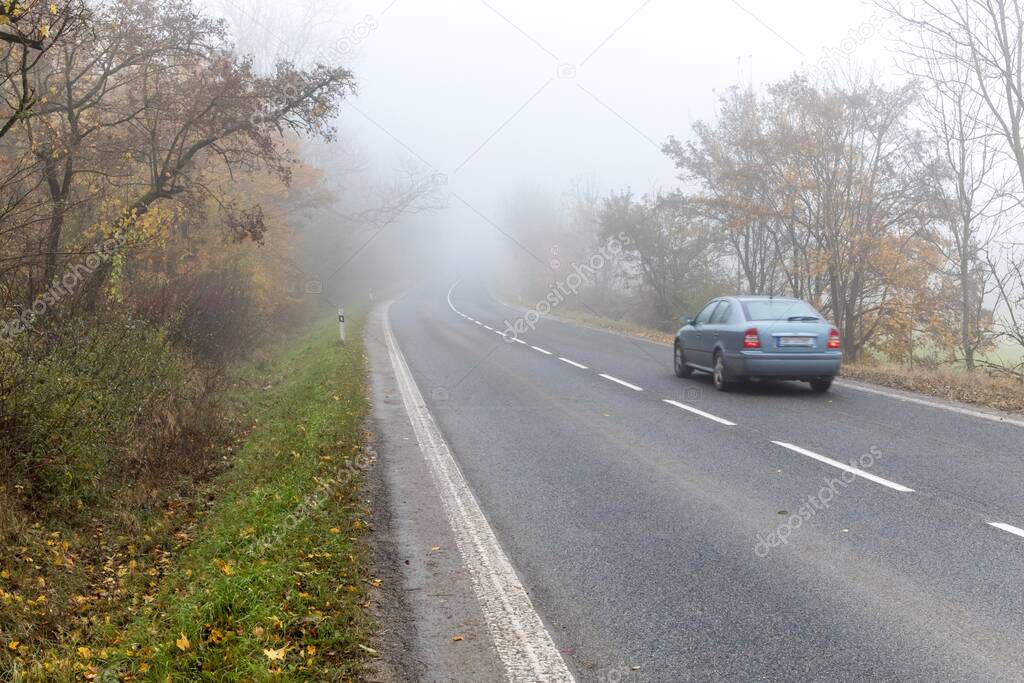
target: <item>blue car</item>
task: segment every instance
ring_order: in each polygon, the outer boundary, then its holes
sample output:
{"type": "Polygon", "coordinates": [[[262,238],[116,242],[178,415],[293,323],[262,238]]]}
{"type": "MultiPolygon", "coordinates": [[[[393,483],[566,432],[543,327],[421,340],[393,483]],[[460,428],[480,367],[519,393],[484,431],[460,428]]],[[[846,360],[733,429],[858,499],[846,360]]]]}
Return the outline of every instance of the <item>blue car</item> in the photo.
{"type": "Polygon", "coordinates": [[[694,318],[683,318],[683,325],[676,335],[674,347],[674,366],[676,377],[689,377],[695,370],[711,373],[716,389],[724,391],[737,382],[752,379],[764,379],[808,381],[815,392],[827,392],[842,363],[840,332],[808,303],[800,299],[762,296],[731,296],[717,298],[706,304],[694,318]]]}

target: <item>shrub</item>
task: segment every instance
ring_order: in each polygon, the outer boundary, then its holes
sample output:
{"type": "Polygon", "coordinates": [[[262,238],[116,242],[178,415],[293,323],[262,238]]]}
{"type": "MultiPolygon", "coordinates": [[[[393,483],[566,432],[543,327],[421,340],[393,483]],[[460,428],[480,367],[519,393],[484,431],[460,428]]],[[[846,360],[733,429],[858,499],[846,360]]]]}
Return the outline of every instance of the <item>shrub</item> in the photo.
{"type": "Polygon", "coordinates": [[[21,344],[0,354],[0,367],[6,380],[0,411],[0,466],[4,467],[7,481],[36,512],[65,513],[101,502],[126,484],[170,465],[167,455],[188,430],[190,419],[200,413],[203,397],[201,384],[183,355],[173,349],[163,332],[122,314],[100,318],[84,318],[63,322],[55,332],[37,332],[24,336],[21,344]]]}

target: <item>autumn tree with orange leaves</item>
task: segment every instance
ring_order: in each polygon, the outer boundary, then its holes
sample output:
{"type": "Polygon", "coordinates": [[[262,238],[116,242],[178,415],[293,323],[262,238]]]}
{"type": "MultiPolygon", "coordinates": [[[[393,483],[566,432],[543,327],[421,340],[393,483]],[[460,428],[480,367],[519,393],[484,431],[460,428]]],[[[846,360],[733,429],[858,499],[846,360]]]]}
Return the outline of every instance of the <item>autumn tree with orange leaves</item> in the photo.
{"type": "Polygon", "coordinates": [[[733,262],[741,275],[742,291],[760,294],[788,294],[806,298],[822,309],[839,328],[847,358],[855,362],[869,348],[894,357],[908,357],[913,331],[920,330],[945,349],[950,341],[939,313],[942,297],[931,295],[942,279],[942,238],[935,213],[934,156],[926,138],[909,121],[919,95],[914,85],[890,88],[861,73],[847,80],[817,83],[798,76],[770,87],[765,95],[735,88],[723,97],[720,118],[712,124],[697,124],[694,139],[687,143],[671,138],[664,151],[675,163],[682,179],[699,186],[695,197],[705,220],[710,220],[729,248],[721,256],[727,270],[733,262]]]}

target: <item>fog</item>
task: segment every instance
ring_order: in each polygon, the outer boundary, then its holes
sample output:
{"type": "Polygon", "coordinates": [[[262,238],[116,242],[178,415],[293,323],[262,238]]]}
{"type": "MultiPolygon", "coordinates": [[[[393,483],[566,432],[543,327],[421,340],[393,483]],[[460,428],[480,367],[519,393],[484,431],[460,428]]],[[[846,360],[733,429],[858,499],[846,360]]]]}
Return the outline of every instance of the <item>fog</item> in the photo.
{"type": "MultiPolygon", "coordinates": [[[[980,110],[981,90],[966,92],[971,109],[958,112],[969,131],[954,151],[949,87],[956,75],[919,70],[950,63],[924,41],[929,31],[899,18],[900,9],[928,7],[909,2],[755,3],[584,2],[350,2],[329,8],[235,0],[214,0],[209,9],[226,20],[240,51],[269,73],[281,58],[302,66],[337,63],[352,71],[359,91],[340,103],[336,143],[305,142],[303,158],[323,173],[323,188],[336,199],[334,212],[312,212],[301,237],[304,268],[337,304],[365,297],[372,290],[395,296],[420,283],[479,270],[521,304],[544,296],[544,290],[609,237],[609,201],[618,194],[628,233],[658,223],[656,240],[630,252],[607,291],[623,302],[589,311],[667,329],[705,296],[734,291],[807,295],[842,325],[842,305],[861,309],[849,316],[887,315],[895,299],[923,302],[929,289],[946,291],[902,319],[888,338],[910,338],[917,327],[937,339],[958,322],[937,323],[960,290],[961,319],[973,300],[984,318],[1003,321],[1016,307],[1019,231],[1012,175],[1024,178],[997,112],[980,110]],[[831,219],[819,213],[840,177],[864,184],[831,219]],[[843,160],[812,189],[803,175],[818,162],[828,164],[832,145],[843,145],[843,160]],[[951,201],[981,212],[959,237],[951,201]],[[712,253],[713,264],[691,263],[678,245],[691,243],[712,253]],[[831,261],[825,286],[816,265],[799,259],[811,251],[831,261]],[[962,174],[980,194],[956,198],[954,177],[962,174]],[[907,264],[930,264],[911,275],[887,254],[895,249],[907,264]],[[858,282],[856,295],[842,292],[847,275],[858,282]],[[744,250],[769,241],[772,254],[744,250]],[[876,161],[887,171],[884,179],[871,171],[876,161]],[[784,225],[791,219],[800,223],[799,236],[784,225]],[[373,208],[401,206],[415,195],[406,211],[373,208]]],[[[980,346],[994,349],[995,327],[989,326],[980,346]]]]}
{"type": "MultiPolygon", "coordinates": [[[[471,267],[496,249],[519,248],[499,231],[505,198],[521,187],[558,195],[576,178],[583,178],[604,192],[629,186],[638,190],[679,185],[673,165],[659,149],[670,134],[686,140],[695,121],[715,118],[719,95],[732,86],[760,88],[795,73],[810,74],[856,62],[877,71],[888,72],[892,61],[878,34],[881,23],[873,9],[856,0],[819,3],[804,1],[774,4],[770,9],[752,3],[572,2],[568,3],[392,0],[347,3],[310,10],[297,3],[283,13],[280,4],[250,0],[215,0],[210,9],[227,19],[241,47],[265,65],[282,56],[300,63],[337,60],[354,71],[359,84],[359,95],[343,105],[338,136],[383,177],[410,159],[436,176],[448,197],[447,211],[400,221],[372,246],[403,263],[403,269],[441,264],[440,271],[471,267]],[[428,259],[422,251],[410,264],[401,260],[401,245],[426,233],[431,236],[417,244],[435,247],[428,259]]],[[[338,249],[342,261],[362,244],[356,241],[338,249]]]]}

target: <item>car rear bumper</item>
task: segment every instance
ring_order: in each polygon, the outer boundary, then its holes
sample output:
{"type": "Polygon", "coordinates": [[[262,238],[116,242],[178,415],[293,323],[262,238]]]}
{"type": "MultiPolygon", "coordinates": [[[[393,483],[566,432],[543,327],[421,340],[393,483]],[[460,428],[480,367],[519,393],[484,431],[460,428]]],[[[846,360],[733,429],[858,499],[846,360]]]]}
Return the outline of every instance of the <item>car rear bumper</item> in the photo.
{"type": "Polygon", "coordinates": [[[841,352],[831,352],[808,354],[775,354],[759,352],[741,352],[727,355],[729,374],[734,376],[757,377],[767,377],[781,379],[804,379],[835,376],[839,372],[842,362],[841,352]]]}

